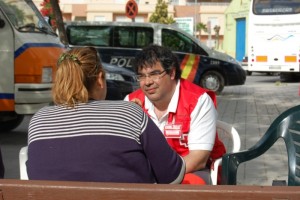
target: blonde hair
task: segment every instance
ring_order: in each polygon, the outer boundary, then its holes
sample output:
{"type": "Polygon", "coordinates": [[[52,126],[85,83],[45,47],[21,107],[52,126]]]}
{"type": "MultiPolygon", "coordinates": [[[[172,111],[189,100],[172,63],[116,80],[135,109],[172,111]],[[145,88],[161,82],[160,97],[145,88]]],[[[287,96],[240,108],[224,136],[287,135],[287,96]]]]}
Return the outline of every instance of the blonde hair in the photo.
{"type": "Polygon", "coordinates": [[[81,48],[75,48],[68,51],[62,54],[58,60],[58,66],[52,90],[52,94],[54,103],[58,105],[62,105],[73,108],[79,103],[84,103],[88,102],[89,98],[89,94],[93,88],[96,81],[99,73],[103,71],[103,79],[105,74],[98,54],[96,49],[92,47],[83,47],[81,48]]]}

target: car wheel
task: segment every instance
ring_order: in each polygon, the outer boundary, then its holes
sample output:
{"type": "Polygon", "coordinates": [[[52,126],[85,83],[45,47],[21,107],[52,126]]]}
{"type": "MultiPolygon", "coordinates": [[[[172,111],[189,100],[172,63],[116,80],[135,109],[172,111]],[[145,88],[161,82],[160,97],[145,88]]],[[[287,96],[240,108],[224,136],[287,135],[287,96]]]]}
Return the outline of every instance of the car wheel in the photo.
{"type": "Polygon", "coordinates": [[[13,112],[13,113],[10,114],[2,119],[0,119],[0,132],[10,131],[10,130],[14,129],[20,125],[24,118],[24,115],[19,115],[13,112]]]}
{"type": "Polygon", "coordinates": [[[252,72],[247,70],[246,73],[247,75],[251,76],[252,74],[252,72]]]}
{"type": "Polygon", "coordinates": [[[220,94],[222,91],[224,87],[225,83],[223,76],[218,72],[216,71],[209,71],[204,73],[200,81],[200,86],[207,89],[214,91],[216,94],[220,94]]]}

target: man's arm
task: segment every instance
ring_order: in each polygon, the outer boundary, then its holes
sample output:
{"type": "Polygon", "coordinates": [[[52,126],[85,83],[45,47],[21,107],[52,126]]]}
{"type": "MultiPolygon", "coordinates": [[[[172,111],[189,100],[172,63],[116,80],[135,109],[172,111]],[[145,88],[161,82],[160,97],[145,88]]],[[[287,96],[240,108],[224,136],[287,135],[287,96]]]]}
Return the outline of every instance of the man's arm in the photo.
{"type": "Polygon", "coordinates": [[[186,165],[186,173],[190,173],[199,170],[204,169],[206,166],[206,164],[210,154],[210,151],[204,150],[191,150],[187,156],[183,157],[185,161],[186,165]]]}
{"type": "Polygon", "coordinates": [[[211,99],[207,94],[203,94],[199,99],[197,104],[191,115],[191,122],[190,131],[188,135],[188,140],[189,154],[184,157],[186,164],[186,173],[194,172],[195,171],[200,170],[206,167],[206,164],[214,145],[216,133],[217,112],[211,99]]]}

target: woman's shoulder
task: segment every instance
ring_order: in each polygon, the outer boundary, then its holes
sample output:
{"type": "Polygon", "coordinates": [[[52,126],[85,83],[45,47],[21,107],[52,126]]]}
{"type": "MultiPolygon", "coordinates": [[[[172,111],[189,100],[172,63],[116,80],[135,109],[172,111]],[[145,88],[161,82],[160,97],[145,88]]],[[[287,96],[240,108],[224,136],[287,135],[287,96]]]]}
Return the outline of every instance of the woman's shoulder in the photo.
{"type": "Polygon", "coordinates": [[[124,101],[120,101],[112,100],[114,101],[105,100],[103,101],[96,101],[91,103],[90,106],[91,106],[89,109],[94,111],[95,112],[103,114],[107,114],[109,116],[118,116],[122,118],[126,118],[128,120],[136,121],[135,120],[141,121],[145,120],[145,116],[146,117],[144,112],[140,106],[132,102],[124,101]]]}
{"type": "Polygon", "coordinates": [[[35,114],[36,115],[40,114],[47,113],[52,110],[53,110],[55,106],[53,105],[47,105],[49,106],[45,106],[39,109],[35,114]]]}
{"type": "Polygon", "coordinates": [[[113,108],[124,109],[131,109],[142,110],[142,108],[135,103],[129,101],[117,100],[105,100],[103,101],[96,101],[93,103],[103,106],[105,106],[113,108]]]}
{"type": "Polygon", "coordinates": [[[55,106],[46,106],[41,108],[36,112],[35,112],[31,118],[30,123],[30,124],[35,123],[33,124],[38,123],[40,123],[40,120],[43,119],[47,119],[52,117],[56,117],[57,115],[58,114],[53,111],[54,107],[55,106]]]}

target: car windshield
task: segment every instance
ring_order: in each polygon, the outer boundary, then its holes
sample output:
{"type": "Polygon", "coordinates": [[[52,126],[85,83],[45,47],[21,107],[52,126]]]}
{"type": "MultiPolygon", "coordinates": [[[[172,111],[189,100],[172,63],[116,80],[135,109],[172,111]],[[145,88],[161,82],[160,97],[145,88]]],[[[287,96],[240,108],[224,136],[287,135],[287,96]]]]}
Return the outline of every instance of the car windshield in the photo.
{"type": "Polygon", "coordinates": [[[10,21],[14,26],[16,29],[22,32],[41,32],[45,33],[54,34],[54,33],[51,27],[45,20],[38,10],[36,8],[32,1],[22,1],[0,0],[0,5],[3,11],[10,21]]]}

